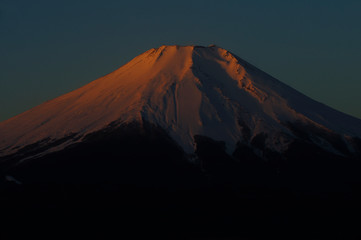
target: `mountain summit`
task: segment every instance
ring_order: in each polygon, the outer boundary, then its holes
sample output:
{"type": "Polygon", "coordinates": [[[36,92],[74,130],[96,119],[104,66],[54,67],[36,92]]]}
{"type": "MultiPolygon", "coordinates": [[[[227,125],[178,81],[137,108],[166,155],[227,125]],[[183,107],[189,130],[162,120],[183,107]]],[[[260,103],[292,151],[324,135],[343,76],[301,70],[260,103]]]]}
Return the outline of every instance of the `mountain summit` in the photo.
{"type": "MultiPolygon", "coordinates": [[[[122,124],[134,121],[141,122],[146,121],[162,128],[188,153],[194,153],[194,136],[201,135],[226,143],[227,152],[233,152],[238,142],[248,142],[260,135],[265,136],[264,145],[278,152],[284,151],[295,138],[295,127],[318,129],[323,133],[313,137],[312,141],[335,152],[341,151],[324,136],[338,134],[340,144],[346,144],[349,139],[361,136],[361,121],[330,108],[307,97],[270,76],[223,48],[212,45],[208,47],[194,46],[163,46],[149,50],[135,58],[117,70],[76,90],[40,105],[8,120],[0,123],[0,157],[15,153],[20,149],[35,143],[46,145],[71,136],[68,140],[53,145],[45,151],[57,151],[83,139],[87,135],[105,128],[110,124],[122,124]]],[[[344,150],[357,151],[349,144],[344,150]]]]}

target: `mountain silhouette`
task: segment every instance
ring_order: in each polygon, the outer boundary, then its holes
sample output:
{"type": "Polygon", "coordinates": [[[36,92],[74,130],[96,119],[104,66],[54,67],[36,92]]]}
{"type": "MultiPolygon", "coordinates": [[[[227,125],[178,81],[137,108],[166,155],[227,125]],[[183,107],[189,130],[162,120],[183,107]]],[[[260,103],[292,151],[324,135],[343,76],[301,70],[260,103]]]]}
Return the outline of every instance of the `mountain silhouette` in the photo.
{"type": "Polygon", "coordinates": [[[206,237],[225,236],[252,239],[273,236],[298,239],[313,237],[319,239],[332,236],[344,239],[356,236],[356,221],[351,220],[361,213],[359,205],[361,176],[361,120],[335,110],[304,95],[267,74],[228,51],[215,45],[207,46],[164,46],[146,51],[115,71],[67,94],[46,102],[19,115],[0,123],[0,173],[2,178],[0,187],[5,213],[22,219],[25,213],[50,213],[55,217],[71,210],[84,224],[90,210],[101,219],[109,211],[121,217],[124,229],[145,229],[154,233],[160,231],[157,227],[162,226],[162,232],[181,234],[198,234],[206,237]]]}

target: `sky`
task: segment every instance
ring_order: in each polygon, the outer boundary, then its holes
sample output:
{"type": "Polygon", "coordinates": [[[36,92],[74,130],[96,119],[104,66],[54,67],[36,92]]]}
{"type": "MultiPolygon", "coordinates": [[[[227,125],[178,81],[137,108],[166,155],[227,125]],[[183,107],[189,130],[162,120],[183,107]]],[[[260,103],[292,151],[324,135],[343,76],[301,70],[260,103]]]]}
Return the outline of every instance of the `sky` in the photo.
{"type": "Polygon", "coordinates": [[[314,99],[348,114],[361,118],[361,0],[311,0],[296,1],[290,0],[265,0],[179,1],[145,1],[140,0],[124,1],[64,0],[60,1],[26,0],[0,0],[0,121],[5,120],[44,102],[76,89],[115,70],[133,58],[149,49],[163,45],[206,45],[215,44],[230,51],[276,78],[314,99]]]}

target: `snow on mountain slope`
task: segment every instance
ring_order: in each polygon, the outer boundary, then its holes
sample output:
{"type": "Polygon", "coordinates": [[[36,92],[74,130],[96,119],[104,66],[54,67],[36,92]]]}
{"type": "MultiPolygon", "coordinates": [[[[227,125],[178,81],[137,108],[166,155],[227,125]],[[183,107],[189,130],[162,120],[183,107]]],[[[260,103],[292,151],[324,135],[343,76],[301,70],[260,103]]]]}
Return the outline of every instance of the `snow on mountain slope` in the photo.
{"type": "MultiPolygon", "coordinates": [[[[294,136],[284,123],[295,122],[316,126],[327,131],[334,131],[345,136],[361,136],[361,120],[352,117],[330,108],[307,97],[263,72],[224,49],[214,46],[207,47],[189,46],[162,46],[156,49],[148,50],[117,70],[86,85],[81,88],[42,104],[8,120],[0,123],[0,156],[11,154],[25,146],[47,139],[51,142],[70,135],[77,136],[80,142],[82,136],[101,129],[115,121],[122,123],[145,120],[164,128],[189,154],[194,151],[194,135],[202,135],[226,142],[228,151],[232,151],[237,143],[249,134],[251,138],[262,132],[271,137],[266,140],[268,146],[278,151],[283,151],[294,136]]],[[[61,148],[75,140],[71,139],[55,150],[61,148]]]]}

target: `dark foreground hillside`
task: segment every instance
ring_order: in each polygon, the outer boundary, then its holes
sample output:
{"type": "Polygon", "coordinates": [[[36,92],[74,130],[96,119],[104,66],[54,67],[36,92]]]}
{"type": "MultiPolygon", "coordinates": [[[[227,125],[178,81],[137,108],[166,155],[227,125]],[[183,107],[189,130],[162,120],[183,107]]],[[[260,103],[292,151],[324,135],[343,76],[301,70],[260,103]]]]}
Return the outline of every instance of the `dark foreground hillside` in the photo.
{"type": "Polygon", "coordinates": [[[1,234],[8,236],[34,236],[78,238],[93,237],[101,238],[122,237],[129,239],[164,237],[170,239],[260,239],[270,238],[281,239],[360,239],[359,231],[361,211],[360,159],[356,157],[343,157],[325,151],[302,139],[294,142],[285,154],[281,155],[266,149],[260,137],[248,144],[241,141],[232,156],[226,153],[224,144],[203,136],[195,136],[197,148],[194,156],[187,156],[163,130],[148,124],[133,123],[119,128],[112,127],[88,136],[85,141],[60,152],[54,153],[13,166],[9,163],[9,159],[3,160],[2,177],[11,176],[23,184],[18,184],[13,181],[1,181],[0,192],[2,220],[1,234]]]}

